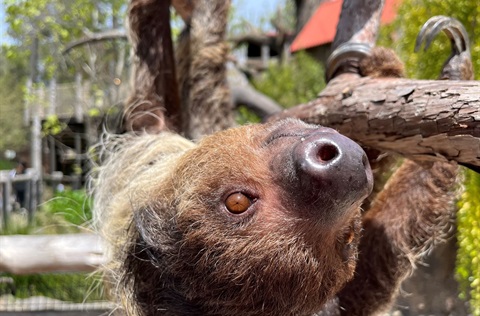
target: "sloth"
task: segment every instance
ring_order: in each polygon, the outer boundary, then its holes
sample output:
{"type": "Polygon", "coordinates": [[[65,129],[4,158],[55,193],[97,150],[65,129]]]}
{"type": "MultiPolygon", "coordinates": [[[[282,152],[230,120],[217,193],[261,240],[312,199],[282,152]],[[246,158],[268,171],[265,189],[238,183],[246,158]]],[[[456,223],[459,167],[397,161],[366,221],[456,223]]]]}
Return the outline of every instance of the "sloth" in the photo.
{"type": "Polygon", "coordinates": [[[166,132],[154,135],[125,134],[109,141],[104,154],[104,162],[96,179],[95,210],[101,233],[109,245],[108,262],[104,269],[112,294],[122,306],[122,312],[131,315],[368,315],[388,307],[400,283],[410,272],[415,261],[434,243],[448,223],[455,177],[456,166],[445,163],[436,163],[428,169],[412,163],[400,167],[392,185],[381,192],[370,210],[362,215],[361,205],[372,189],[373,181],[368,159],[359,145],[332,129],[288,119],[278,122],[244,126],[215,133],[195,144],[178,135],[166,132]]]}

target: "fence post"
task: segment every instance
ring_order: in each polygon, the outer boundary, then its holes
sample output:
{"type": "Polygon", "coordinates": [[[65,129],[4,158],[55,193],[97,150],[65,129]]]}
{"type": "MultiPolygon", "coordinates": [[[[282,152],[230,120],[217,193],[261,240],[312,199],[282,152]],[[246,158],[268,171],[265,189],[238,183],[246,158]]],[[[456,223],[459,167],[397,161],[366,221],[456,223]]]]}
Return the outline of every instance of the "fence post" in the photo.
{"type": "Polygon", "coordinates": [[[52,185],[53,191],[56,192],[58,191],[58,187],[61,182],[61,181],[63,177],[63,173],[60,171],[55,171],[51,173],[52,185]]]}
{"type": "Polygon", "coordinates": [[[74,108],[74,117],[77,123],[82,123],[83,121],[83,103],[84,99],[83,95],[84,93],[84,89],[82,85],[82,77],[80,73],[75,74],[75,95],[76,95],[75,99],[74,108]]]}
{"type": "Polygon", "coordinates": [[[30,180],[28,180],[27,184],[26,195],[26,199],[28,196],[28,222],[32,224],[33,220],[34,213],[38,204],[38,196],[39,190],[38,186],[39,178],[37,172],[33,169],[27,169],[26,174],[30,176],[30,180]]]}
{"type": "Polygon", "coordinates": [[[262,66],[266,68],[268,67],[270,59],[270,46],[264,44],[264,45],[261,46],[261,56],[262,66]]]}
{"type": "Polygon", "coordinates": [[[2,230],[6,228],[8,224],[8,218],[12,209],[12,203],[11,199],[12,191],[12,176],[10,171],[0,171],[0,182],[2,185],[2,212],[0,212],[0,227],[2,230]]]}
{"type": "Polygon", "coordinates": [[[49,98],[48,115],[55,115],[56,113],[56,105],[57,91],[57,87],[56,78],[54,77],[50,80],[49,87],[49,98]]]}

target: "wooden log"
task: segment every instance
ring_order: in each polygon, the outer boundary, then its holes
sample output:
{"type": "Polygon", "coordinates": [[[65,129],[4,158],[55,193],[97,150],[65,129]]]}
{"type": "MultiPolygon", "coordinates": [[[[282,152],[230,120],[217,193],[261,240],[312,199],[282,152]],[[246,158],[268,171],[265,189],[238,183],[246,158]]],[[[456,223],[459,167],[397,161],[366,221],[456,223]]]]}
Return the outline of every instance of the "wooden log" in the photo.
{"type": "Polygon", "coordinates": [[[101,238],[93,234],[72,234],[68,235],[22,235],[0,236],[0,272],[7,272],[15,274],[29,274],[53,272],[89,272],[93,271],[103,263],[104,259],[101,238]]]}
{"type": "Polygon", "coordinates": [[[415,160],[454,160],[464,165],[479,169],[480,165],[480,81],[438,81],[382,78],[378,79],[364,78],[351,74],[345,74],[333,79],[316,100],[284,111],[271,117],[270,121],[294,116],[307,122],[328,126],[336,129],[340,132],[366,146],[403,155],[415,160]]]}

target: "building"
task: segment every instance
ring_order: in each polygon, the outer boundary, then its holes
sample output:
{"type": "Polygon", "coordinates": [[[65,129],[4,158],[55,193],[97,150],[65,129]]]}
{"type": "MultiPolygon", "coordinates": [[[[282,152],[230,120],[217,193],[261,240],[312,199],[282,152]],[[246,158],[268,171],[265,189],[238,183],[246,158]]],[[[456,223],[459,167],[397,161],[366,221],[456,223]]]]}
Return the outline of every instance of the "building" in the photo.
{"type": "MultiPolygon", "coordinates": [[[[343,0],[327,0],[320,4],[320,5],[307,23],[298,34],[293,41],[290,48],[292,53],[305,50],[312,55],[325,64],[327,59],[331,52],[331,45],[334,39],[341,11],[343,0]]],[[[391,23],[395,18],[398,7],[402,0],[385,0],[384,8],[381,18],[381,23],[386,24],[391,23]]]]}

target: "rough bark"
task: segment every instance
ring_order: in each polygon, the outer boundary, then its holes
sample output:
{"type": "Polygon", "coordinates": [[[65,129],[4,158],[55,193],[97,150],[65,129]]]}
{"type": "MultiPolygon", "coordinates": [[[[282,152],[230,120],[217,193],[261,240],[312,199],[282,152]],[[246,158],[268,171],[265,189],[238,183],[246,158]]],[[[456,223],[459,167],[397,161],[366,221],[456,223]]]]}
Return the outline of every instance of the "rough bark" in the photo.
{"type": "Polygon", "coordinates": [[[480,166],[480,83],[476,81],[436,81],[380,78],[382,79],[360,78],[354,75],[346,74],[333,80],[316,100],[284,111],[270,118],[272,120],[288,117],[295,117],[306,121],[331,127],[364,145],[386,151],[394,152],[416,160],[453,160],[473,168],[480,166]]]}

